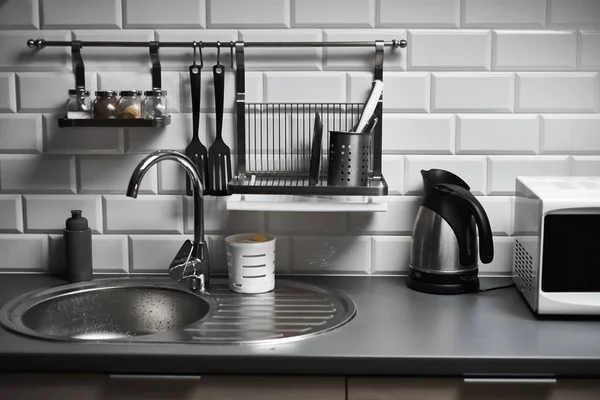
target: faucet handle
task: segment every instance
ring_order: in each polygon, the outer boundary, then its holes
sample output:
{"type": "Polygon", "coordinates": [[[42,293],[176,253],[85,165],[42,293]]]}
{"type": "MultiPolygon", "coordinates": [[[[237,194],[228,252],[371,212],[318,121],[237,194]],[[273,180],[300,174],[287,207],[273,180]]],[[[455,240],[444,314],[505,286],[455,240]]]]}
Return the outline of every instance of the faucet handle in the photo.
{"type": "Polygon", "coordinates": [[[190,240],[186,240],[169,266],[169,274],[172,279],[179,281],[191,279],[198,280],[202,283],[199,289],[204,291],[204,286],[208,284],[208,273],[209,269],[208,258],[208,251],[206,242],[194,243],[190,240]]]}

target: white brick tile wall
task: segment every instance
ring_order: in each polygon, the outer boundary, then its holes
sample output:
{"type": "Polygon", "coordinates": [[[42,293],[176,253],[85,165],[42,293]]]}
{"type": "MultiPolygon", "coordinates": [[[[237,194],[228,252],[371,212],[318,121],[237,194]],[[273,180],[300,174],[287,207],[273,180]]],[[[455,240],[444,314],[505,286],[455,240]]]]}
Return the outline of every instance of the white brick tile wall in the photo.
{"type": "Polygon", "coordinates": [[[598,85],[599,79],[597,73],[549,73],[532,73],[518,73],[516,83],[516,101],[515,110],[521,112],[598,112],[598,85]]]}
{"type": "MultiPolygon", "coordinates": [[[[205,231],[212,233],[230,232],[234,233],[253,232],[263,232],[265,229],[265,217],[263,212],[245,211],[230,211],[226,209],[226,199],[222,197],[205,197],[204,202],[204,211],[205,231]]],[[[185,202],[186,218],[185,233],[193,233],[193,198],[185,196],[185,202]]]]}
{"type": "Polygon", "coordinates": [[[410,248],[411,240],[411,236],[374,236],[372,239],[372,274],[407,274],[409,267],[410,248]]]}
{"type": "MultiPolygon", "coordinates": [[[[160,29],[156,31],[156,40],[161,41],[184,41],[191,42],[196,41],[213,42],[220,41],[228,44],[229,42],[238,40],[238,31],[234,30],[218,29],[203,30],[197,29],[160,29]]],[[[160,48],[159,52],[162,70],[172,70],[185,71],[186,80],[189,75],[188,72],[193,60],[193,52],[191,46],[188,48],[160,48]]],[[[217,61],[215,49],[204,49],[202,52],[202,57],[204,64],[204,70],[212,72],[211,68],[217,61]]],[[[221,50],[221,62],[223,65],[230,66],[230,54],[229,50],[221,50]]],[[[200,62],[199,54],[197,54],[197,64],[200,62]]],[[[189,87],[189,79],[187,84],[189,87]]]]}
{"type": "Polygon", "coordinates": [[[579,47],[577,64],[579,69],[590,70],[600,70],[600,32],[582,31],[584,32],[580,32],[578,41],[579,47]]]}
{"type": "Polygon", "coordinates": [[[105,233],[121,233],[125,232],[146,233],[183,233],[183,204],[180,196],[169,196],[141,195],[136,199],[129,198],[121,195],[108,195],[103,197],[104,205],[105,233]]]}
{"type": "Polygon", "coordinates": [[[15,75],[12,73],[0,73],[0,112],[16,112],[16,98],[15,75]]]}
{"type": "Polygon", "coordinates": [[[163,162],[158,165],[158,189],[160,194],[184,194],[186,189],[185,181],[186,177],[186,173],[179,163],[172,162],[163,162]]]}
{"type": "Polygon", "coordinates": [[[548,26],[553,28],[572,27],[591,27],[596,28],[600,27],[600,3],[595,0],[548,0],[548,26]]]}
{"type": "Polygon", "coordinates": [[[210,28],[247,28],[251,27],[270,28],[284,28],[290,26],[290,0],[254,0],[251,6],[244,0],[207,0],[207,26],[210,28]]]}
{"type": "MultiPolygon", "coordinates": [[[[77,161],[78,175],[78,193],[125,193],[133,170],[137,165],[145,156],[143,155],[126,155],[104,156],[91,155],[78,157],[77,161]]],[[[144,194],[158,193],[157,184],[157,168],[153,167],[148,170],[140,186],[139,193],[144,194]]],[[[179,166],[179,164],[171,163],[167,164],[171,164],[179,166]]]]}
{"type": "MultiPolygon", "coordinates": [[[[94,272],[107,273],[125,273],[129,272],[129,262],[128,239],[127,235],[92,235],[92,263],[94,272]]],[[[64,239],[62,234],[51,234],[49,237],[49,269],[51,273],[64,273],[65,269],[65,256],[64,239]]]]}
{"type": "Polygon", "coordinates": [[[129,272],[129,263],[128,240],[127,236],[123,235],[93,235],[92,244],[92,251],[93,257],[92,259],[94,271],[116,273],[129,272]]]}
{"type": "Polygon", "coordinates": [[[42,115],[20,114],[0,114],[0,153],[41,153],[43,149],[42,130],[42,115]]]}
{"type": "Polygon", "coordinates": [[[51,114],[44,114],[44,138],[45,148],[47,153],[65,154],[88,154],[92,153],[99,154],[107,154],[122,153],[124,148],[123,139],[123,130],[118,128],[82,128],[62,129],[58,127],[57,120],[57,115],[51,114]]]}
{"type": "Polygon", "coordinates": [[[541,28],[545,26],[546,18],[546,0],[504,0],[500,2],[496,0],[463,0],[462,7],[462,16],[461,26],[467,28],[480,28],[484,27],[497,28],[541,28]]]}
{"type": "MultiPolygon", "coordinates": [[[[109,71],[113,70],[120,71],[134,70],[143,72],[145,76],[150,77],[148,71],[151,65],[150,61],[148,48],[132,48],[128,47],[124,48],[106,47],[84,47],[81,52],[86,70],[93,71],[109,71]]],[[[114,31],[108,30],[92,30],[84,29],[73,31],[74,39],[84,41],[100,40],[103,41],[141,41],[146,42],[155,40],[154,32],[150,30],[118,30],[114,31]]],[[[130,87],[117,87],[116,90],[127,89],[130,87]]],[[[150,89],[150,87],[145,87],[141,89],[150,89]]]]}
{"type": "Polygon", "coordinates": [[[87,1],[73,0],[40,0],[42,28],[63,28],[67,27],[72,28],[78,27],[83,28],[120,28],[122,19],[121,10],[121,0],[100,0],[91,2],[87,1]]]}
{"type": "Polygon", "coordinates": [[[518,176],[534,176],[538,175],[569,176],[569,161],[568,156],[490,156],[488,168],[488,194],[495,195],[514,195],[515,187],[515,178],[518,176]]]}
{"type": "MultiPolygon", "coordinates": [[[[214,101],[215,101],[212,65],[209,64],[204,67],[205,72],[201,74],[201,112],[209,112],[215,110],[214,101]]],[[[258,72],[250,72],[246,74],[246,80],[245,85],[247,102],[261,102],[263,98],[263,74],[258,72]]],[[[225,67],[225,77],[224,112],[233,112],[235,105],[235,77],[228,64],[223,64],[225,67]]],[[[192,112],[191,103],[191,96],[189,72],[180,73],[181,92],[181,112],[192,112]]]]}
{"type": "Polygon", "coordinates": [[[0,234],[0,254],[3,254],[0,258],[0,270],[7,271],[46,271],[48,267],[48,235],[0,234]]]}
{"type": "Polygon", "coordinates": [[[422,199],[415,196],[390,196],[387,198],[388,204],[388,209],[385,213],[355,212],[350,214],[350,232],[354,234],[385,234],[408,235],[412,233],[415,218],[422,199]]]}
{"type": "Polygon", "coordinates": [[[71,31],[42,31],[20,30],[11,30],[9,31],[0,31],[0,70],[9,71],[62,71],[71,69],[70,56],[70,49],[67,47],[49,47],[42,50],[44,51],[33,51],[24,45],[28,39],[43,38],[47,40],[71,40],[71,31]]]}
{"type": "Polygon", "coordinates": [[[346,98],[346,74],[339,72],[267,72],[264,77],[265,81],[265,100],[268,102],[329,102],[344,102],[346,98]],[[318,87],[318,91],[313,90],[318,87]]]}
{"type": "Polygon", "coordinates": [[[433,73],[432,78],[432,111],[437,112],[512,112],[514,105],[514,75],[510,73],[433,73]]]}
{"type": "Polygon", "coordinates": [[[88,219],[89,225],[93,233],[102,233],[103,229],[101,196],[96,195],[23,195],[25,214],[25,228],[26,232],[41,232],[45,233],[56,232],[61,232],[65,227],[65,220],[71,216],[71,210],[82,210],[82,216],[88,219]]]}
{"type": "Polygon", "coordinates": [[[124,28],[200,28],[204,26],[205,8],[205,0],[177,0],[177,2],[150,2],[146,0],[122,0],[123,4],[123,24],[124,28]]]}
{"type": "Polygon", "coordinates": [[[600,176],[600,156],[571,156],[570,171],[572,176],[600,176]]]}
{"type": "Polygon", "coordinates": [[[507,236],[512,234],[512,197],[504,196],[479,196],[477,198],[484,208],[488,217],[494,235],[502,235],[507,236]]]}
{"type": "Polygon", "coordinates": [[[0,4],[0,29],[39,29],[39,7],[38,0],[6,0],[0,4]]]}
{"type": "Polygon", "coordinates": [[[129,245],[131,253],[131,265],[130,263],[131,272],[154,272],[167,273],[169,266],[175,255],[184,243],[189,237],[181,235],[129,235],[129,245]]]}
{"type": "MultiPolygon", "coordinates": [[[[163,128],[151,128],[145,129],[135,128],[127,129],[125,135],[125,148],[127,153],[145,153],[157,150],[168,149],[184,150],[189,143],[192,137],[192,118],[191,114],[173,114],[171,124],[163,128]]],[[[206,128],[206,114],[201,114],[199,127],[206,128]]],[[[201,141],[206,145],[205,136],[205,129],[200,129],[199,133],[201,141]]]]}
{"type": "Polygon", "coordinates": [[[436,115],[404,114],[385,114],[383,120],[383,146],[385,153],[418,154],[453,154],[455,146],[455,140],[454,136],[456,123],[453,115],[441,114],[436,115]]]}
{"type": "Polygon", "coordinates": [[[537,115],[522,114],[522,115],[468,114],[457,115],[457,137],[456,154],[538,154],[539,142],[539,120],[537,115]]]}
{"type": "Polygon", "coordinates": [[[48,271],[52,274],[63,274],[66,268],[65,263],[66,256],[65,255],[64,243],[64,239],[62,234],[49,234],[48,237],[48,271]]]}
{"type": "Polygon", "coordinates": [[[479,276],[493,276],[506,275],[510,276],[512,273],[512,264],[514,240],[512,237],[494,237],[494,257],[491,263],[487,264],[479,263],[479,276]]]}
{"type": "Polygon", "coordinates": [[[23,224],[23,214],[22,199],[20,195],[4,194],[6,195],[0,195],[0,232],[7,232],[16,233],[24,231],[23,224]]]}
{"type": "Polygon", "coordinates": [[[483,70],[490,70],[492,37],[491,30],[471,30],[467,31],[447,30],[410,30],[408,37],[410,44],[408,48],[408,70],[468,70],[472,71],[483,70]]]}
{"type": "Polygon", "coordinates": [[[596,114],[584,115],[557,114],[553,115],[543,115],[541,121],[541,142],[540,140],[541,153],[556,154],[600,154],[600,115],[596,114]]]}
{"type": "Polygon", "coordinates": [[[407,155],[405,158],[405,190],[407,194],[421,194],[423,189],[422,184],[422,178],[420,171],[424,169],[427,170],[434,168],[447,170],[459,176],[470,186],[471,190],[474,194],[484,194],[486,190],[486,156],[435,156],[425,155],[421,156],[415,155],[407,155]]]}
{"type": "MultiPolygon", "coordinates": [[[[151,75],[147,72],[149,69],[149,65],[145,68],[145,72],[102,72],[98,73],[98,88],[102,90],[114,90],[118,91],[131,89],[144,91],[152,89],[152,84],[151,75]]],[[[179,73],[175,72],[163,72],[161,80],[162,88],[167,90],[167,103],[169,112],[175,113],[180,111],[181,86],[179,73]]]]}
{"type": "Polygon", "coordinates": [[[396,155],[382,155],[382,172],[388,185],[389,194],[404,194],[404,157],[396,155]]]}
{"type": "Polygon", "coordinates": [[[498,70],[571,70],[575,68],[577,47],[577,36],[575,31],[496,31],[494,37],[495,43],[493,55],[493,69],[498,70]]]}
{"type": "MultiPolygon", "coordinates": [[[[372,71],[373,67],[373,48],[324,48],[324,69],[333,70],[357,70],[372,71]]],[[[364,41],[387,40],[397,39],[398,40],[407,39],[407,34],[405,30],[397,29],[368,29],[354,30],[331,29],[324,30],[324,41],[364,41]]],[[[401,70],[406,70],[406,56],[407,52],[404,50],[394,52],[386,51],[384,58],[384,71],[401,70]]]]}
{"type": "Polygon", "coordinates": [[[315,237],[308,236],[304,237],[291,237],[291,273],[334,273],[367,274],[371,273],[371,241],[370,237],[315,237]]]}
{"type": "MultiPolygon", "coordinates": [[[[385,76],[383,112],[428,112],[430,107],[430,74],[426,72],[387,72],[385,76]]],[[[349,102],[364,103],[368,97],[372,86],[373,78],[373,74],[368,72],[351,72],[347,74],[347,90],[349,102]]]]}
{"type": "MultiPolygon", "coordinates": [[[[314,48],[306,47],[304,48],[259,48],[250,50],[247,57],[246,66],[248,70],[321,70],[322,48],[314,48]]],[[[274,36],[279,41],[285,42],[289,41],[322,42],[322,31],[316,29],[280,30],[253,29],[251,30],[241,30],[239,34],[240,40],[247,42],[261,42],[270,41],[274,36]]]]}
{"type": "MultiPolygon", "coordinates": [[[[56,112],[60,111],[62,115],[66,114],[66,103],[68,96],[68,91],[75,88],[75,79],[72,73],[65,72],[61,73],[49,72],[27,72],[16,74],[18,91],[18,112],[56,112]]],[[[96,73],[87,73],[85,81],[87,89],[93,94],[96,88],[96,73]]]]}
{"type": "Polygon", "coordinates": [[[454,28],[459,26],[460,4],[460,0],[378,0],[377,27],[425,28],[454,28]]]}
{"type": "Polygon", "coordinates": [[[267,220],[266,231],[276,235],[283,234],[343,234],[346,230],[347,220],[346,213],[336,213],[304,212],[300,213],[294,212],[271,212],[266,214],[267,220]]]}
{"type": "Polygon", "coordinates": [[[368,28],[374,26],[375,8],[375,0],[329,0],[325,1],[319,0],[292,0],[292,27],[298,28],[305,27],[345,27],[368,28]]]}
{"type": "Polygon", "coordinates": [[[74,158],[71,156],[49,156],[27,155],[0,155],[0,189],[2,192],[23,193],[75,193],[75,171],[74,158]]]}
{"type": "MultiPolygon", "coordinates": [[[[510,275],[512,252],[512,209],[515,175],[600,175],[599,107],[600,81],[600,3],[596,0],[257,0],[184,0],[168,3],[133,0],[10,0],[0,1],[0,249],[0,270],[61,271],[65,265],[61,231],[71,208],[81,207],[100,233],[93,236],[94,263],[96,272],[156,272],[164,275],[173,256],[193,230],[191,199],[183,196],[185,176],[179,164],[168,162],[151,169],[144,179],[137,201],[123,195],[134,166],[149,152],[166,148],[184,150],[191,140],[191,100],[188,68],[192,61],[192,48],[160,48],[163,88],[167,88],[172,124],[162,129],[57,129],[56,117],[63,114],[68,92],[74,85],[69,47],[26,48],[28,38],[53,40],[208,41],[334,41],[409,40],[407,49],[386,49],[384,73],[383,172],[390,189],[387,213],[308,213],[227,211],[224,198],[207,198],[205,211],[207,236],[214,271],[227,272],[223,238],[231,233],[272,231],[278,236],[277,273],[405,274],[407,270],[411,231],[422,194],[421,169],[443,168],[462,176],[487,210],[495,236],[495,261],[481,266],[480,275],[510,275]],[[27,250],[27,257],[13,257],[15,248],[27,250]]],[[[246,49],[246,102],[365,102],[372,83],[373,47],[343,48],[246,49]]],[[[151,81],[148,48],[87,48],[82,53],[86,68],[86,85],[93,97],[95,89],[150,89],[151,81]]],[[[215,138],[213,66],[216,62],[216,49],[203,49],[203,61],[200,138],[208,148],[215,138]]],[[[226,66],[224,138],[235,154],[235,81],[228,47],[221,50],[221,63],[226,66]]]]}

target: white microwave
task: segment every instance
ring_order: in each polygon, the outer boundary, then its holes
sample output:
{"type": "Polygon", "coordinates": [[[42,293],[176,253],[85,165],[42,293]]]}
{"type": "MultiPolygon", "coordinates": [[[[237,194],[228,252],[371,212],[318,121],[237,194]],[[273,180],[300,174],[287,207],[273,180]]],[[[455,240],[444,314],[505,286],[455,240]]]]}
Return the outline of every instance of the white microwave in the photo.
{"type": "Polygon", "coordinates": [[[516,192],[514,212],[514,233],[515,237],[512,269],[513,279],[518,289],[534,313],[541,315],[600,315],[600,177],[517,177],[516,182],[516,192]]]}

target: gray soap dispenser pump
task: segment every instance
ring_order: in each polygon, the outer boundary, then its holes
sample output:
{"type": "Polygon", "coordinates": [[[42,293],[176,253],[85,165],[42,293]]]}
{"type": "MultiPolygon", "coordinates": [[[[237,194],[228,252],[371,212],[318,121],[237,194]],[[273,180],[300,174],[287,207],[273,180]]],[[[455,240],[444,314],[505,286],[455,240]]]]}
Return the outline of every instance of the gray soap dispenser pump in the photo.
{"type": "Polygon", "coordinates": [[[91,230],[88,224],[88,220],[82,216],[82,210],[71,210],[71,217],[66,220],[66,228],[63,235],[64,236],[66,268],[66,277],[71,282],[79,282],[92,280],[92,239],[91,230]]]}

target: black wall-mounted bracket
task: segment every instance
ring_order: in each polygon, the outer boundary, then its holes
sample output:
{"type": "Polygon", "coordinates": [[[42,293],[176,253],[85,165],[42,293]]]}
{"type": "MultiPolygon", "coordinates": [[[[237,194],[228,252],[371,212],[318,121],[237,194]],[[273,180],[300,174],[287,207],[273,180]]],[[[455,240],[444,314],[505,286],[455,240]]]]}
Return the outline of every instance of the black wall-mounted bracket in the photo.
{"type": "MultiPolygon", "coordinates": [[[[382,177],[382,137],[383,127],[382,129],[383,121],[383,92],[375,109],[374,115],[378,118],[378,122],[375,127],[373,135],[373,144],[372,161],[373,177],[382,177]]],[[[375,40],[375,55],[374,76],[374,80],[380,80],[383,82],[384,46],[384,41],[380,40],[375,40]]]]}
{"type": "Polygon", "coordinates": [[[158,52],[159,46],[159,42],[155,41],[149,41],[149,49],[150,57],[152,68],[151,75],[152,73],[152,89],[161,89],[162,85],[161,78],[161,66],[158,52]]]}
{"type": "Polygon", "coordinates": [[[76,40],[72,41],[71,48],[73,67],[74,65],[75,81],[75,89],[85,89],[85,69],[81,54],[81,49],[82,45],[81,41],[76,40]]]}

